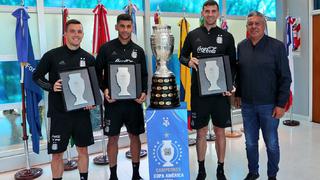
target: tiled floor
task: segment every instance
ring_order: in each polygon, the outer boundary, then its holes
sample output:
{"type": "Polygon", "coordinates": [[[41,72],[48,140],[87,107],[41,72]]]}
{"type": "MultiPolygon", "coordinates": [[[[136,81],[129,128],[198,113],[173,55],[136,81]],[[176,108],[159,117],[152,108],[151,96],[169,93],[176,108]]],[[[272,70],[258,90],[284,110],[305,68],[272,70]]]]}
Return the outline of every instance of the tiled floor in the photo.
{"type": "MultiPolygon", "coordinates": [[[[320,125],[308,122],[301,122],[301,126],[297,127],[288,127],[281,124],[279,129],[281,153],[280,170],[278,175],[278,179],[283,180],[320,180],[320,125]]],[[[225,169],[228,179],[235,180],[241,180],[247,173],[247,163],[244,142],[244,135],[240,138],[227,140],[227,148],[225,165],[225,169]]],[[[126,159],[124,153],[128,149],[122,149],[119,154],[118,173],[120,180],[130,180],[132,171],[131,168],[131,162],[126,159]]],[[[207,180],[215,180],[216,157],[215,153],[214,142],[210,142],[208,145],[206,160],[206,166],[208,175],[207,180]]],[[[91,156],[89,175],[89,179],[93,180],[108,179],[109,175],[109,170],[108,166],[98,166],[93,164],[92,160],[96,155],[91,156]]],[[[266,170],[267,161],[265,149],[262,138],[260,138],[260,180],[264,180],[267,179],[266,170]]],[[[190,168],[191,180],[194,180],[197,174],[197,160],[195,146],[190,147],[190,168]]],[[[148,168],[148,162],[147,157],[141,160],[140,172],[144,179],[149,179],[148,168]]],[[[41,165],[45,173],[38,180],[50,180],[51,178],[50,165],[41,165]]],[[[65,172],[63,178],[69,180],[80,179],[77,170],[69,172],[65,172]]],[[[0,174],[0,180],[12,180],[15,172],[0,174]]],[[[239,129],[240,125],[238,125],[234,128],[239,129]]],[[[142,146],[146,149],[146,144],[142,146]]]]}

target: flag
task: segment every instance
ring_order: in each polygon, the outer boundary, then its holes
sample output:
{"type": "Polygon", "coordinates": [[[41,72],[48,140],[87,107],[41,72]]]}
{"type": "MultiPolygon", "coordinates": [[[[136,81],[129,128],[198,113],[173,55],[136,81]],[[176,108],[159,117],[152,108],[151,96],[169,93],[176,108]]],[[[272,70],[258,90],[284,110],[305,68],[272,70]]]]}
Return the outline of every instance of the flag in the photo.
{"type": "Polygon", "coordinates": [[[39,155],[39,142],[41,134],[41,126],[40,121],[39,110],[38,105],[42,98],[42,92],[40,88],[32,81],[32,75],[34,70],[37,65],[34,56],[32,44],[28,26],[28,19],[30,18],[27,12],[24,8],[19,8],[12,13],[13,16],[17,18],[16,29],[16,35],[15,33],[16,41],[16,45],[18,58],[18,62],[25,63],[23,71],[24,75],[22,75],[22,84],[24,81],[25,87],[26,103],[26,107],[27,121],[29,125],[33,147],[33,151],[39,155]]]}
{"type": "Polygon", "coordinates": [[[227,22],[225,17],[222,17],[221,20],[221,26],[220,24],[221,29],[226,30],[224,31],[228,31],[228,27],[227,22]]]}
{"type": "Polygon", "coordinates": [[[158,5],[155,15],[154,13],[154,24],[161,24],[160,10],[160,9],[158,5]]]}
{"type": "Polygon", "coordinates": [[[124,10],[126,14],[129,14],[132,18],[133,23],[132,23],[133,25],[132,38],[135,42],[137,39],[137,33],[136,18],[136,12],[138,11],[138,7],[134,4],[130,3],[129,5],[125,6],[124,10]]]}
{"type": "MultiPolygon", "coordinates": [[[[185,101],[187,103],[188,117],[188,128],[191,129],[190,124],[191,116],[191,104],[190,106],[191,98],[191,69],[181,64],[180,65],[180,99],[181,101],[185,101]]],[[[179,21],[178,25],[180,28],[180,39],[178,52],[178,56],[180,59],[180,54],[186,37],[188,33],[190,24],[187,21],[185,17],[184,17],[179,21]]]]}
{"type": "Polygon", "coordinates": [[[98,52],[102,44],[103,44],[109,41],[110,39],[108,26],[106,14],[107,14],[107,10],[106,10],[105,6],[99,3],[95,8],[93,11],[94,15],[94,22],[93,41],[93,48],[92,52],[95,56],[98,52]]]}
{"type": "Polygon", "coordinates": [[[69,17],[68,18],[69,13],[67,8],[63,8],[62,11],[62,24],[63,22],[62,27],[62,44],[65,45],[66,43],[66,36],[65,38],[64,33],[66,30],[66,24],[67,20],[69,17]]]}
{"type": "Polygon", "coordinates": [[[293,27],[292,26],[293,36],[293,51],[298,51],[300,47],[301,43],[301,39],[300,32],[301,29],[300,18],[294,18],[294,24],[292,25],[293,27]]]}
{"type": "Polygon", "coordinates": [[[294,88],[294,71],[293,56],[293,52],[292,54],[293,48],[293,35],[292,28],[295,21],[295,19],[290,16],[286,17],[286,44],[287,54],[289,62],[289,65],[291,73],[292,81],[290,88],[290,95],[288,101],[285,106],[285,110],[288,111],[290,107],[291,107],[293,102],[294,88]]]}

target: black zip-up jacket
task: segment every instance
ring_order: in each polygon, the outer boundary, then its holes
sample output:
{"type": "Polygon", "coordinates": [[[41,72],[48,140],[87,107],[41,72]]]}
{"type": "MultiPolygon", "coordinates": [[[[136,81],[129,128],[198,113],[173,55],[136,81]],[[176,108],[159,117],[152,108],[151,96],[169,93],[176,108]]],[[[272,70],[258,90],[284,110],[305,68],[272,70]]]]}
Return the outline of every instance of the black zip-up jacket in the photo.
{"type": "Polygon", "coordinates": [[[62,46],[51,50],[44,54],[39,63],[36,69],[33,74],[33,78],[34,82],[40,86],[43,90],[49,91],[48,100],[48,117],[52,117],[56,115],[62,115],[70,117],[73,117],[81,112],[89,113],[89,111],[80,109],[78,110],[67,112],[65,111],[63,97],[62,92],[54,92],[53,87],[54,83],[59,79],[59,72],[67,69],[79,67],[90,66],[94,66],[94,57],[79,47],[77,50],[71,50],[66,46],[62,46]],[[49,77],[47,80],[44,76],[49,72],[49,77]],[[82,66],[80,66],[80,61],[84,61],[85,63],[82,62],[82,66]]]}
{"type": "MultiPolygon", "coordinates": [[[[213,57],[219,55],[228,55],[229,57],[233,80],[234,82],[234,78],[236,70],[236,54],[234,38],[230,33],[225,31],[218,27],[211,28],[208,32],[207,27],[201,26],[188,33],[183,46],[179,59],[182,64],[188,67],[188,63],[190,59],[191,52],[193,57],[195,57],[201,60],[200,58],[204,58],[213,57]]],[[[193,95],[198,95],[199,91],[198,80],[195,69],[192,72],[192,83],[191,90],[193,95]]]]}
{"type": "Polygon", "coordinates": [[[109,90],[108,73],[109,75],[108,69],[108,65],[114,63],[126,63],[141,64],[141,74],[142,92],[147,94],[148,82],[148,74],[146,64],[146,60],[144,50],[138,45],[131,41],[125,45],[121,44],[120,40],[117,38],[113,40],[104,44],[100,49],[97,58],[96,65],[96,69],[100,87],[103,92],[108,88],[109,90]]]}
{"type": "Polygon", "coordinates": [[[290,92],[291,76],[286,50],[284,44],[280,41],[266,35],[254,46],[250,40],[246,39],[239,43],[237,48],[238,50],[238,71],[236,80],[237,88],[236,96],[241,97],[242,102],[255,105],[274,104],[280,107],[284,107],[289,97],[290,92]]]}

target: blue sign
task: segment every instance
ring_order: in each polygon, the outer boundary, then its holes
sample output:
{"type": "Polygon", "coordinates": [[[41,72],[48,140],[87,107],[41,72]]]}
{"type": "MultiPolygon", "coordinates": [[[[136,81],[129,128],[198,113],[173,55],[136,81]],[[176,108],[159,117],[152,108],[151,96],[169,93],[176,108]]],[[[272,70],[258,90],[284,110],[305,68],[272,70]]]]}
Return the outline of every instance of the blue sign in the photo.
{"type": "Polygon", "coordinates": [[[188,138],[187,119],[187,112],[186,103],[181,102],[181,106],[176,108],[170,109],[156,109],[148,108],[146,112],[147,138],[148,149],[149,171],[149,176],[151,180],[157,180],[161,179],[170,180],[183,180],[190,179],[189,168],[188,138]]]}

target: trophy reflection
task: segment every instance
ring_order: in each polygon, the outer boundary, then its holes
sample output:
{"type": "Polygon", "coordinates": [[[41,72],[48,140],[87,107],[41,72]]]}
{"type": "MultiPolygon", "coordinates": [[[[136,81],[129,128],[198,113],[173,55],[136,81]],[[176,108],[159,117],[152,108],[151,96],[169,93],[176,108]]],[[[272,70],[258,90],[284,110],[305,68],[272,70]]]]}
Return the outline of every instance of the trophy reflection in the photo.
{"type": "Polygon", "coordinates": [[[128,70],[128,67],[118,67],[118,72],[116,74],[116,78],[117,84],[118,84],[120,88],[120,92],[117,94],[120,96],[128,96],[131,94],[128,92],[128,88],[130,81],[130,74],[128,70]]]}
{"type": "Polygon", "coordinates": [[[205,69],[205,73],[206,77],[210,84],[210,88],[209,86],[208,91],[218,90],[221,88],[218,85],[219,72],[219,68],[217,64],[217,61],[208,61],[204,64],[206,64],[205,69]]]}
{"type": "Polygon", "coordinates": [[[82,78],[80,73],[76,73],[72,74],[69,74],[69,79],[68,83],[71,93],[75,96],[76,100],[74,104],[75,106],[78,105],[86,103],[89,103],[83,97],[85,89],[85,84],[83,79],[82,78]]]}
{"type": "Polygon", "coordinates": [[[150,39],[152,52],[156,59],[156,71],[153,76],[152,79],[150,106],[153,108],[165,108],[176,107],[180,105],[179,97],[178,92],[177,86],[174,74],[167,68],[167,63],[173,52],[174,44],[174,38],[171,32],[171,27],[167,25],[162,25],[158,24],[158,25],[153,26],[153,33],[150,39]]]}

